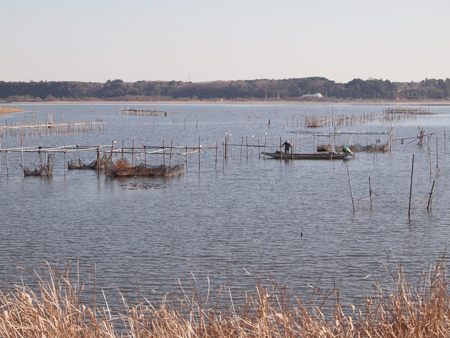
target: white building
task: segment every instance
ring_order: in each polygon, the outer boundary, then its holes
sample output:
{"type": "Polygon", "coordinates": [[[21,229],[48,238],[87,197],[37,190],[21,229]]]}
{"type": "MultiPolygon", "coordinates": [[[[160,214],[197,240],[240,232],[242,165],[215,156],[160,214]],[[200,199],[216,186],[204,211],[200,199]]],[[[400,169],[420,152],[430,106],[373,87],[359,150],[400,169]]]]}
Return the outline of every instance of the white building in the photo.
{"type": "Polygon", "coordinates": [[[307,94],[302,96],[302,98],[323,98],[323,95],[319,93],[314,93],[316,94],[307,94]]]}

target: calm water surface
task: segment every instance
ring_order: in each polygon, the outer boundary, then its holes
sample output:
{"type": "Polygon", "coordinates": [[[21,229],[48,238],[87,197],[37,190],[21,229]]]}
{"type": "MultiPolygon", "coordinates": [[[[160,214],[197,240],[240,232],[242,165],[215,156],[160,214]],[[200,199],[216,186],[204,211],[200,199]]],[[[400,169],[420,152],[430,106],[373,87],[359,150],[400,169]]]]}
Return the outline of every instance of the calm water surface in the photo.
{"type": "MultiPolygon", "coordinates": [[[[412,276],[418,276],[443,255],[450,239],[449,184],[450,178],[447,149],[450,120],[450,106],[426,106],[434,115],[420,116],[393,122],[395,145],[392,153],[358,153],[356,158],[348,161],[283,161],[264,159],[256,148],[241,152],[242,139],[254,144],[267,142],[267,150],[275,150],[283,139],[294,140],[297,152],[313,152],[316,143],[324,143],[321,137],[313,137],[312,130],[302,126],[305,116],[357,116],[381,113],[386,106],[379,105],[215,104],[68,104],[20,105],[26,112],[0,117],[0,124],[12,123],[44,122],[51,118],[57,122],[106,120],[105,132],[24,137],[24,146],[107,145],[116,140],[118,146],[131,147],[133,140],[137,146],[168,145],[173,140],[175,146],[198,146],[199,142],[204,146],[220,145],[216,170],[214,148],[201,153],[201,174],[198,170],[198,154],[190,155],[187,174],[168,180],[147,178],[111,179],[92,171],[64,171],[64,155],[56,154],[53,178],[21,177],[21,153],[8,154],[9,176],[6,175],[6,155],[2,153],[0,188],[0,279],[10,285],[20,282],[17,264],[32,270],[47,262],[73,260],[90,279],[96,270],[98,284],[111,292],[114,284],[131,291],[130,281],[138,279],[146,288],[163,293],[173,290],[180,282],[193,282],[192,272],[201,286],[206,288],[208,275],[213,286],[227,283],[227,269],[234,287],[249,290],[255,287],[245,270],[259,272],[263,269],[271,273],[280,284],[287,283],[297,297],[309,296],[309,284],[315,284],[323,272],[321,286],[325,288],[336,282],[342,284],[344,301],[358,301],[361,292],[370,290],[374,280],[369,275],[390,281],[382,266],[388,260],[401,263],[412,276]],[[168,112],[168,116],[126,116],[119,113],[126,106],[139,109],[156,109],[168,112]],[[135,182],[160,184],[164,189],[138,190],[123,189],[122,185],[135,182]],[[232,134],[233,149],[230,157],[223,163],[222,144],[225,133],[232,134]],[[413,153],[415,157],[412,217],[408,219],[408,204],[413,153]],[[433,136],[421,148],[417,145],[418,125],[433,136]],[[434,179],[436,183],[432,212],[427,212],[427,200],[434,179]],[[347,165],[350,171],[356,210],[353,214],[348,178],[347,165]],[[371,210],[369,201],[369,176],[372,182],[375,201],[371,210]],[[437,176],[436,161],[441,172],[437,176]]],[[[392,125],[375,119],[370,123],[337,127],[335,131],[389,132],[392,125]]],[[[352,135],[352,143],[386,142],[387,136],[352,135]]],[[[21,146],[19,138],[0,139],[2,149],[21,146]]],[[[24,156],[25,166],[40,162],[38,155],[28,153],[24,156]]],[[[80,158],[87,163],[95,159],[95,152],[79,153],[80,158]]],[[[146,161],[159,165],[162,156],[151,155],[146,161]]],[[[350,135],[342,135],[335,142],[350,144],[350,135]]],[[[313,130],[318,133],[334,131],[334,126],[313,130]]],[[[184,162],[184,157],[175,157],[174,163],[184,162]]],[[[67,160],[76,159],[76,153],[69,153],[67,160]]],[[[25,274],[25,281],[32,284],[34,280],[25,274]]]]}

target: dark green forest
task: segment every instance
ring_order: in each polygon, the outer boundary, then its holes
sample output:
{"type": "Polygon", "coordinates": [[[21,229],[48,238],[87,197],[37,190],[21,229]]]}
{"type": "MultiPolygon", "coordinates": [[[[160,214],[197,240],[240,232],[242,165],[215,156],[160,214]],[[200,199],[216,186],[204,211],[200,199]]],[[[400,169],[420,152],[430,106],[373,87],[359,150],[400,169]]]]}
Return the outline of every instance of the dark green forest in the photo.
{"type": "Polygon", "coordinates": [[[202,82],[197,83],[177,81],[140,81],[132,83],[123,81],[119,79],[109,80],[105,83],[60,81],[56,82],[8,82],[0,81],[0,101],[5,102],[75,101],[128,101],[203,100],[207,101],[216,100],[249,100],[262,101],[289,100],[296,101],[319,100],[434,100],[450,99],[450,79],[426,79],[420,82],[392,82],[388,80],[376,79],[363,80],[355,79],[347,83],[337,83],[322,77],[288,79],[270,80],[266,79],[250,80],[202,82]],[[319,99],[302,96],[317,93],[323,94],[323,98],[319,99]]]}

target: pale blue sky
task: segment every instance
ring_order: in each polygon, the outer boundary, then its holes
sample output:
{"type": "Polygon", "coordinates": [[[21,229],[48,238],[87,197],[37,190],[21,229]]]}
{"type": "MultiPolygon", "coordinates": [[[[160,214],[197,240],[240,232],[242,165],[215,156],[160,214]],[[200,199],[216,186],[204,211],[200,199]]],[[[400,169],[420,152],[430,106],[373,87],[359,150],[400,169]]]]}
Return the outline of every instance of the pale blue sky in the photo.
{"type": "Polygon", "coordinates": [[[381,78],[393,81],[419,81],[425,78],[450,78],[450,0],[417,1],[413,0],[370,1],[330,0],[305,1],[229,0],[225,1],[185,0],[146,1],[142,0],[113,1],[91,0],[64,1],[44,0],[0,0],[0,81],[63,81],[61,80],[103,82],[109,79],[119,79],[132,82],[140,80],[187,81],[189,75],[192,82],[222,80],[299,78],[313,76],[322,76],[337,82],[347,82],[355,78],[381,78]]]}

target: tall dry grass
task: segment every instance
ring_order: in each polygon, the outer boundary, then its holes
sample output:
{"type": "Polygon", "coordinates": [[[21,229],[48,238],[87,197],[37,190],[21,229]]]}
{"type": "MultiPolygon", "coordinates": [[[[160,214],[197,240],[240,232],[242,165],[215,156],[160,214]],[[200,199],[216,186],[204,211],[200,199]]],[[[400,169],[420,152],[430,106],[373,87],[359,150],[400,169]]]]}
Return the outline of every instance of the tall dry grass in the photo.
{"type": "Polygon", "coordinates": [[[13,113],[23,111],[22,109],[13,107],[0,107],[0,116],[4,114],[13,113]]]}
{"type": "Polygon", "coordinates": [[[376,281],[374,292],[366,297],[361,308],[351,307],[350,314],[345,312],[339,300],[339,289],[323,293],[314,287],[308,301],[304,302],[290,295],[287,287],[278,285],[269,274],[252,276],[256,287],[254,292],[245,292],[239,302],[232,298],[229,284],[213,290],[205,290],[203,295],[196,284],[186,290],[181,284],[178,291],[164,296],[157,302],[148,301],[136,285],[141,301],[135,304],[129,298],[126,292],[117,289],[119,311],[114,312],[104,297],[101,306],[95,301],[95,291],[87,292],[84,284],[76,276],[72,278],[68,264],[62,269],[46,265],[39,273],[33,272],[39,287],[36,292],[24,284],[13,288],[6,288],[0,294],[0,337],[199,337],[393,337],[450,337],[450,300],[444,259],[422,276],[416,286],[411,285],[400,267],[385,267],[392,278],[392,289],[388,289],[376,281]]]}

